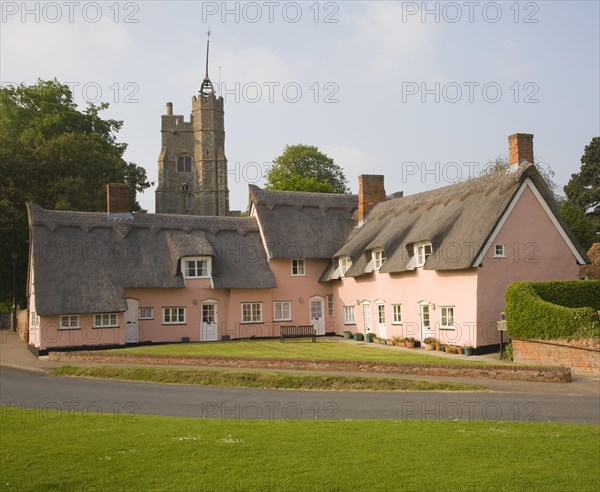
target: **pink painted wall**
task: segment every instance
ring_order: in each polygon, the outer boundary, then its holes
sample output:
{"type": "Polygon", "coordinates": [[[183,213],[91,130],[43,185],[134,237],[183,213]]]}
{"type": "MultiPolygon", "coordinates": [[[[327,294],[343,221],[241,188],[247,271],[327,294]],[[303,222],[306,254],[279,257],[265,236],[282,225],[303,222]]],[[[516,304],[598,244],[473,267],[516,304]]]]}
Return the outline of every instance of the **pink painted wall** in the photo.
{"type": "Polygon", "coordinates": [[[103,345],[124,344],[124,333],[123,328],[124,322],[123,313],[118,313],[117,319],[120,327],[112,328],[93,328],[93,315],[89,314],[80,314],[80,329],[59,329],[60,316],[50,316],[40,317],[39,331],[36,335],[39,342],[36,346],[41,349],[45,349],[53,347],[97,345],[103,345]]]}
{"type": "MultiPolygon", "coordinates": [[[[328,261],[305,260],[305,276],[291,276],[291,260],[276,259],[270,261],[270,267],[276,279],[277,289],[273,289],[273,301],[291,301],[292,324],[305,325],[310,324],[310,298],[316,296],[323,297],[324,304],[325,326],[325,332],[337,332],[338,325],[343,322],[343,313],[340,305],[334,301],[334,316],[328,316],[327,303],[327,295],[332,293],[333,286],[329,283],[319,283],[319,278],[327,266],[328,261]]],[[[289,324],[289,322],[277,323],[278,324],[289,324]]]]}
{"type": "Polygon", "coordinates": [[[489,250],[478,272],[479,278],[477,296],[479,331],[483,344],[496,343],[499,339],[496,324],[505,308],[505,293],[507,286],[516,281],[536,280],[541,281],[547,280],[576,279],[578,275],[578,265],[575,257],[531,190],[527,188],[518,200],[496,238],[494,244],[504,244],[506,258],[494,258],[494,245],[489,250]]]}
{"type": "Polygon", "coordinates": [[[356,326],[346,325],[342,316],[339,332],[346,330],[354,332],[364,332],[364,323],[361,303],[366,300],[371,302],[372,331],[378,332],[377,325],[377,310],[375,301],[380,300],[384,301],[386,317],[386,338],[396,336],[421,338],[419,302],[424,300],[431,303],[430,318],[435,337],[444,341],[457,344],[474,343],[474,324],[476,320],[476,307],[477,273],[475,269],[450,272],[438,272],[419,268],[415,271],[392,275],[376,272],[366,276],[357,278],[343,278],[334,289],[336,302],[340,307],[340,316],[343,315],[342,306],[355,306],[356,326]],[[441,306],[455,306],[455,330],[441,330],[441,306]],[[392,304],[402,304],[402,325],[393,324],[392,304]]]}

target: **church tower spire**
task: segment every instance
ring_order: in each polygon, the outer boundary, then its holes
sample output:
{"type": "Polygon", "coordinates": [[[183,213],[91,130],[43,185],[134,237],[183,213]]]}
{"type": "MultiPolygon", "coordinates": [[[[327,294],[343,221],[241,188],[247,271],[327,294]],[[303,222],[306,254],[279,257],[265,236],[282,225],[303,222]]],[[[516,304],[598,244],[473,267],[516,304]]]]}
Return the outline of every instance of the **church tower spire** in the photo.
{"type": "Polygon", "coordinates": [[[210,33],[209,29],[206,50],[206,64],[205,75],[198,94],[192,97],[192,113],[190,122],[185,122],[183,116],[173,115],[171,103],[167,103],[167,114],[162,116],[162,148],[159,158],[159,185],[156,192],[156,212],[216,216],[229,216],[229,197],[227,169],[227,160],[225,156],[224,101],[222,97],[217,97],[208,73],[209,63],[210,33]]]}

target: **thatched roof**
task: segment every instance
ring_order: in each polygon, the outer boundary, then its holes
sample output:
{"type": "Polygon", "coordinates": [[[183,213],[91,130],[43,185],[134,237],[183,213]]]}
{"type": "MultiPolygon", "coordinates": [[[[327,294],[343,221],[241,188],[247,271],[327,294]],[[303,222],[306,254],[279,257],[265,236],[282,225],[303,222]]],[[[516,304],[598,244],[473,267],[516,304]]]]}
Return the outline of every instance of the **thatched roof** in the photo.
{"type": "Polygon", "coordinates": [[[592,263],[588,265],[584,265],[580,267],[580,277],[585,277],[586,276],[591,279],[600,279],[600,241],[592,245],[588,251],[587,254],[592,263]]]}
{"type": "MultiPolygon", "coordinates": [[[[386,273],[400,273],[414,268],[409,262],[413,256],[415,243],[428,241],[432,243],[433,252],[424,265],[424,269],[435,270],[456,270],[476,267],[475,262],[495,227],[523,182],[529,178],[540,192],[554,215],[567,231],[572,241],[585,260],[585,254],[560,217],[550,191],[534,166],[530,164],[523,164],[515,172],[501,172],[414,195],[391,199],[377,205],[371,212],[362,226],[352,231],[344,245],[335,253],[334,257],[349,256],[353,264],[345,275],[353,277],[364,275],[373,249],[384,248],[387,258],[379,271],[386,273]]],[[[323,274],[322,281],[335,278],[335,269],[331,268],[323,274]]]]}
{"type": "Polygon", "coordinates": [[[252,218],[208,217],[158,214],[123,214],[110,216],[104,213],[61,211],[49,211],[32,204],[28,204],[36,299],[36,310],[39,315],[48,315],[73,313],[126,311],[124,288],[184,288],[180,259],[185,256],[209,256],[213,257],[212,276],[215,288],[275,288],[276,283],[264,253],[256,220],[252,218]]]}
{"type": "Polygon", "coordinates": [[[265,190],[253,185],[249,185],[250,202],[254,206],[269,253],[270,258],[279,259],[305,258],[310,259],[330,259],[343,244],[348,233],[355,224],[355,214],[358,204],[358,195],[343,194],[277,191],[265,190]]]}

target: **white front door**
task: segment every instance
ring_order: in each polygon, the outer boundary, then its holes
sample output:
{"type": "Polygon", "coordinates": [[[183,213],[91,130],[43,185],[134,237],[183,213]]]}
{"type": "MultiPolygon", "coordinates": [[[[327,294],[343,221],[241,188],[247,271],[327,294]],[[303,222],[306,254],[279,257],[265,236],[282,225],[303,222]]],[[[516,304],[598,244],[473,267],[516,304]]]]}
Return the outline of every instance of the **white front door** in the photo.
{"type": "Polygon", "coordinates": [[[421,341],[428,337],[434,337],[434,331],[432,327],[431,322],[430,303],[420,303],[420,313],[421,335],[421,341]]]}
{"type": "Polygon", "coordinates": [[[218,341],[217,309],[217,304],[213,303],[207,303],[201,305],[201,341],[218,341]]]}
{"type": "Polygon", "coordinates": [[[371,304],[369,303],[365,303],[362,305],[363,321],[365,333],[365,334],[371,332],[372,327],[371,310],[371,304]]]}
{"type": "Polygon", "coordinates": [[[139,341],[138,330],[138,300],[134,299],[127,299],[127,310],[124,315],[125,327],[125,343],[136,343],[139,341]]]}
{"type": "Polygon", "coordinates": [[[312,326],[315,328],[317,335],[325,335],[324,305],[324,299],[320,297],[310,298],[310,317],[312,326]]]}
{"type": "Polygon", "coordinates": [[[377,335],[381,338],[386,338],[387,340],[386,319],[385,304],[376,304],[377,308],[377,335]]]}

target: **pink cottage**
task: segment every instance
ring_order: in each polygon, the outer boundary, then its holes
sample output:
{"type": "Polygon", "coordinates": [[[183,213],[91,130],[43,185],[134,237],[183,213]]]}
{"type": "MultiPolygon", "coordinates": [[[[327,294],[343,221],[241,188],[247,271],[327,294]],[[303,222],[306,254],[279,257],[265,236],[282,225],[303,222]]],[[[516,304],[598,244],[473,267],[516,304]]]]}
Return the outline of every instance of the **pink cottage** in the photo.
{"type": "Polygon", "coordinates": [[[384,338],[411,336],[421,340],[429,336],[457,344],[471,343],[479,353],[494,348],[498,341],[496,322],[504,308],[504,291],[511,282],[525,280],[577,279],[579,266],[589,261],[561,217],[545,183],[533,164],[532,135],[517,134],[510,137],[511,168],[505,171],[411,196],[386,197],[383,176],[361,175],[359,196],[264,190],[250,185],[249,217],[209,216],[174,214],[133,214],[128,212],[126,185],[108,185],[108,213],[50,211],[28,203],[30,231],[29,304],[30,315],[29,344],[35,354],[64,348],[110,346],[141,343],[200,341],[278,336],[281,324],[313,324],[318,335],[371,331],[384,338]]]}

